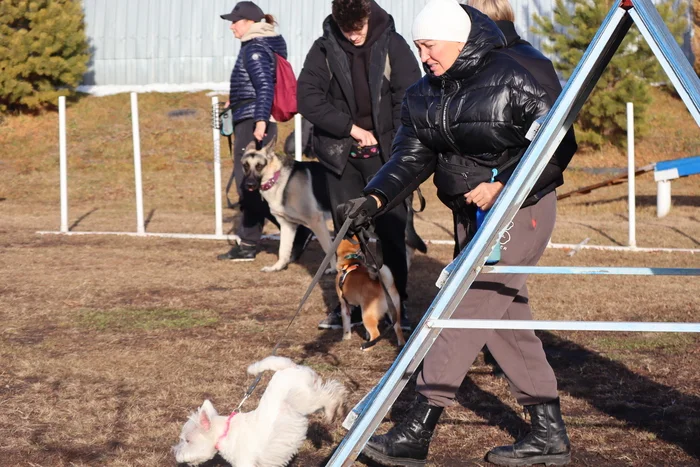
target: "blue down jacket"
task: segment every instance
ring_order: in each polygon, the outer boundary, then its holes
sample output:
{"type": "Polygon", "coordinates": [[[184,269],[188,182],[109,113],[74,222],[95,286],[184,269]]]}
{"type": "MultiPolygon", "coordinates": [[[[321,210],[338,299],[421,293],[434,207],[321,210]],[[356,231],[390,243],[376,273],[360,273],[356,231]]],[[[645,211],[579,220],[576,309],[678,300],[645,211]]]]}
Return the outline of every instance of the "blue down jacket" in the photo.
{"type": "Polygon", "coordinates": [[[274,27],[265,23],[257,23],[251,26],[251,30],[242,39],[242,45],[230,79],[230,90],[229,99],[232,106],[245,100],[254,99],[256,101],[243,105],[234,112],[233,118],[234,122],[252,118],[256,121],[269,121],[273,102],[276,71],[276,59],[274,52],[287,59],[287,45],[283,37],[274,32],[274,27]]]}

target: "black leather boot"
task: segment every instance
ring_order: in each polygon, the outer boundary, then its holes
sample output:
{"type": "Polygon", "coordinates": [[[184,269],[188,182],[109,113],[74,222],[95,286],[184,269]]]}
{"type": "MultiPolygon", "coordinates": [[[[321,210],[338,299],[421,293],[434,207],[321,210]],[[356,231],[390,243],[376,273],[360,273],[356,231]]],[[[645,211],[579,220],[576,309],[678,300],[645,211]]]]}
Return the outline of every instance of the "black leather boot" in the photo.
{"type": "Polygon", "coordinates": [[[531,431],[523,438],[512,445],[497,447],[488,452],[486,460],[494,464],[502,466],[529,466],[534,464],[557,465],[564,465],[569,463],[571,459],[570,443],[560,409],[560,402],[558,398],[554,400],[540,404],[525,406],[531,417],[531,431]]]}
{"type": "Polygon", "coordinates": [[[419,396],[405,419],[393,427],[390,431],[383,435],[376,435],[371,437],[363,451],[365,456],[382,465],[396,467],[423,467],[426,463],[429,445],[436,425],[444,408],[429,405],[423,397],[419,396]]]}

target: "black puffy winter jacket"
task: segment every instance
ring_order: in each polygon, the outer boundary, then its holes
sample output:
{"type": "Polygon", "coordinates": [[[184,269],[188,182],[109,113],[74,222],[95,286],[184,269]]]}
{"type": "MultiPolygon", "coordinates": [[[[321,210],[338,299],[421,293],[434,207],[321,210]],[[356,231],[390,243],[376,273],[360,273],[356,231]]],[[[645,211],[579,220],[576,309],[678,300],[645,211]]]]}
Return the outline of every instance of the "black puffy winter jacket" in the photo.
{"type": "MultiPolygon", "coordinates": [[[[365,194],[377,194],[387,202],[387,209],[404,199],[433,173],[439,198],[456,212],[465,206],[463,194],[490,180],[494,168],[498,170],[510,160],[521,156],[530,142],[524,137],[534,121],[547,113],[551,105],[546,92],[524,68],[501,50],[505,45],[505,38],[494,22],[477,10],[465,7],[471,19],[472,27],[464,47],[456,61],[442,76],[436,77],[426,67],[426,75],[406,92],[402,108],[402,124],[394,140],[391,158],[365,188],[365,194]]],[[[528,198],[527,203],[536,202],[528,198]]]]}

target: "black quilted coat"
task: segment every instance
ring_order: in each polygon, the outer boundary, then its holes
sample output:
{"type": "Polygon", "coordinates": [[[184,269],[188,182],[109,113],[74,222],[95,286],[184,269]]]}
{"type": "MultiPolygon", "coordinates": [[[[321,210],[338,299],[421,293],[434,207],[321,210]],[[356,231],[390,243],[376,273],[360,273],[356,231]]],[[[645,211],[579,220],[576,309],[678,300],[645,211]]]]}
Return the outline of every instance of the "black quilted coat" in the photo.
{"type": "MultiPolygon", "coordinates": [[[[332,17],[328,16],[323,25],[323,36],[315,41],[308,54],[298,80],[298,110],[314,125],[313,142],[317,157],[328,170],[338,175],[343,174],[354,139],[349,136],[354,121],[355,95],[351,79],[350,64],[345,53],[339,43],[337,28],[332,25],[332,17]]],[[[371,46],[369,70],[369,83],[373,122],[383,158],[391,152],[391,145],[400,123],[402,99],[407,88],[420,78],[420,68],[406,41],[396,32],[393,18],[389,17],[389,25],[379,39],[371,46]]]]}
{"type": "MultiPolygon", "coordinates": [[[[547,113],[551,105],[546,92],[523,67],[500,50],[505,46],[505,38],[494,22],[474,8],[465,7],[472,20],[472,28],[465,46],[454,64],[440,77],[433,76],[427,68],[426,75],[406,92],[402,108],[402,124],[394,140],[391,158],[365,188],[365,194],[377,194],[392,206],[401,201],[432,174],[441,200],[455,212],[465,208],[463,194],[491,178],[493,170],[503,168],[510,159],[520,157],[530,142],[524,137],[534,121],[547,113]]],[[[527,205],[537,201],[528,198],[527,205]]],[[[511,171],[503,170],[508,177],[511,171]]],[[[504,183],[508,180],[498,177],[504,183]]]]}

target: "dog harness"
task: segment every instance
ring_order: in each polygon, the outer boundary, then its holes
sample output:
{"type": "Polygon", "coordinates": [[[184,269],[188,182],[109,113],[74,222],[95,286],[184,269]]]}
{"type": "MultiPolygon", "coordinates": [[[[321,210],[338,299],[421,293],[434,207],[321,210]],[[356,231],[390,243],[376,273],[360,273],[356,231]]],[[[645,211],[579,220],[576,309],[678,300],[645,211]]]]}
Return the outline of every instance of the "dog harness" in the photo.
{"type": "Polygon", "coordinates": [[[261,184],[260,189],[262,191],[266,191],[270,189],[275,185],[279,178],[280,177],[281,171],[280,172],[279,170],[274,173],[273,177],[263,184],[261,184]]]}
{"type": "Polygon", "coordinates": [[[342,291],[344,284],[348,274],[353,271],[360,267],[360,263],[354,263],[343,267],[341,277],[340,275],[339,283],[339,287],[341,291],[342,291]]]}
{"type": "Polygon", "coordinates": [[[219,444],[228,434],[230,428],[230,424],[233,418],[237,413],[236,411],[233,411],[229,416],[227,419],[225,429],[222,435],[220,436],[215,445],[215,448],[217,451],[221,449],[220,448],[219,444]]]}

